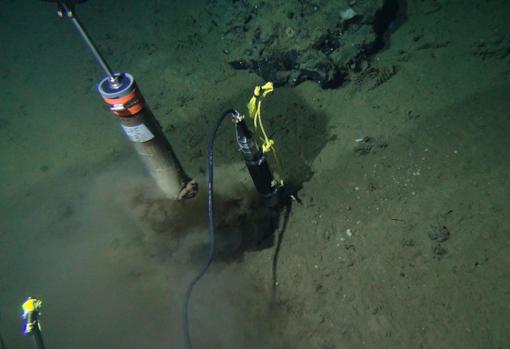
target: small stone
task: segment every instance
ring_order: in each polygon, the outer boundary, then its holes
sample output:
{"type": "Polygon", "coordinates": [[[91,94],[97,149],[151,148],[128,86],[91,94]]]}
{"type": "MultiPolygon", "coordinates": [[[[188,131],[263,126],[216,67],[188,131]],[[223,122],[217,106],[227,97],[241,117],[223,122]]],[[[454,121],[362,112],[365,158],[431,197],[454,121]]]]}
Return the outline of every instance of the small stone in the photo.
{"type": "Polygon", "coordinates": [[[357,15],[355,11],[351,8],[350,7],[340,13],[342,19],[345,21],[349,20],[353,18],[357,15]]]}
{"type": "Polygon", "coordinates": [[[428,235],[431,240],[439,242],[443,242],[448,240],[450,236],[450,233],[446,226],[442,225],[434,225],[430,227],[428,234],[428,235]]]}
{"type": "Polygon", "coordinates": [[[432,247],[433,257],[439,259],[448,253],[448,250],[445,248],[439,243],[435,243],[432,247]]]}

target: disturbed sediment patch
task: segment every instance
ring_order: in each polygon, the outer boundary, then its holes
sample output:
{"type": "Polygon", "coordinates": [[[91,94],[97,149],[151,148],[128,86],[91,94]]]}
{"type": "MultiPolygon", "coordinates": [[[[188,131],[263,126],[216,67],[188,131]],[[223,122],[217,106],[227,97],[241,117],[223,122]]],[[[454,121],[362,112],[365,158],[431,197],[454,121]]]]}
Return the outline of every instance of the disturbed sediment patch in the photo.
{"type": "Polygon", "coordinates": [[[340,0],[336,1],[322,0],[275,0],[271,1],[253,0],[211,0],[209,5],[214,24],[220,29],[228,63],[235,69],[244,69],[257,74],[267,81],[272,81],[277,85],[294,86],[306,80],[316,81],[323,88],[336,88],[344,82],[350,71],[363,69],[364,63],[373,54],[384,46],[385,35],[397,16],[398,0],[340,0]]]}

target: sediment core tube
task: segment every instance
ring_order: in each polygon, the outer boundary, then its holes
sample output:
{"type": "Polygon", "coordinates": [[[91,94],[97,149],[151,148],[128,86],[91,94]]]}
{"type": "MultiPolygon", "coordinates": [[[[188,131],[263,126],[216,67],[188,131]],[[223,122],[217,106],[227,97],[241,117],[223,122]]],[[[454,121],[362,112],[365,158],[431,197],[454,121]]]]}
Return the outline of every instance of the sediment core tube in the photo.
{"type": "Polygon", "coordinates": [[[135,149],[158,186],[167,197],[174,199],[185,199],[194,197],[197,193],[198,189],[197,183],[185,173],[171,145],[154,115],[146,105],[142,96],[132,76],[127,73],[116,75],[115,84],[107,77],[98,84],[98,90],[112,112],[117,116],[126,135],[132,142],[135,149]]]}

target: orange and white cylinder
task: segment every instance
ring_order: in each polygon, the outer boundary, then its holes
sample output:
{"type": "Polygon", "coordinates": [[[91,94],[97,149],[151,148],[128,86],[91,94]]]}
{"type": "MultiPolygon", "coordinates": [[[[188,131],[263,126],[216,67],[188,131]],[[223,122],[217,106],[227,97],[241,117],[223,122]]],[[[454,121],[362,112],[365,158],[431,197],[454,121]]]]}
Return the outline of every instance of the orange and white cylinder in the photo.
{"type": "Polygon", "coordinates": [[[115,81],[111,81],[108,77],[99,82],[98,91],[112,112],[120,121],[123,131],[131,142],[161,191],[168,197],[174,199],[184,199],[194,197],[198,190],[197,184],[184,171],[175,153],[158,122],[146,104],[132,76],[127,73],[115,75],[115,81]]]}

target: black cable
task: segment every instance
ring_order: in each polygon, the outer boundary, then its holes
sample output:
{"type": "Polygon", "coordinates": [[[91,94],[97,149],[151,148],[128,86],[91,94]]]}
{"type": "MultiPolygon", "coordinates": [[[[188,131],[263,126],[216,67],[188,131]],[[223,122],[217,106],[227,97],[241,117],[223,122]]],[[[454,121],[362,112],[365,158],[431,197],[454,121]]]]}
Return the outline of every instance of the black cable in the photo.
{"type": "Polygon", "coordinates": [[[287,197],[285,197],[285,204],[282,208],[284,211],[283,217],[279,217],[279,223],[277,227],[278,235],[272,263],[272,296],[274,300],[276,296],[276,289],[278,281],[277,273],[278,271],[278,264],[279,256],[284,236],[290,216],[291,211],[292,207],[292,201],[287,197]]]}
{"type": "Polygon", "coordinates": [[[192,349],[192,345],[189,326],[189,304],[192,292],[195,286],[206,273],[214,258],[215,246],[214,216],[213,213],[213,174],[214,158],[213,160],[214,143],[216,136],[218,130],[225,118],[229,115],[236,115],[238,112],[232,109],[226,111],[221,115],[213,126],[209,135],[208,144],[208,175],[207,179],[208,205],[208,228],[209,248],[209,252],[207,261],[203,268],[197,273],[190,283],[186,291],[184,300],[182,317],[183,321],[183,330],[186,349],[192,349]]]}
{"type": "MultiPolygon", "coordinates": [[[[4,341],[4,339],[0,330],[0,349],[6,349],[7,347],[4,341]]],[[[1,312],[0,314],[0,324],[1,322],[1,312]]]]}

